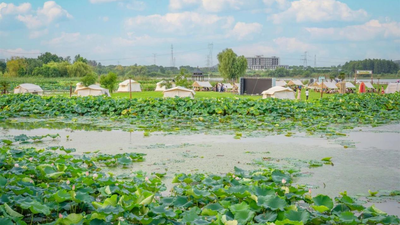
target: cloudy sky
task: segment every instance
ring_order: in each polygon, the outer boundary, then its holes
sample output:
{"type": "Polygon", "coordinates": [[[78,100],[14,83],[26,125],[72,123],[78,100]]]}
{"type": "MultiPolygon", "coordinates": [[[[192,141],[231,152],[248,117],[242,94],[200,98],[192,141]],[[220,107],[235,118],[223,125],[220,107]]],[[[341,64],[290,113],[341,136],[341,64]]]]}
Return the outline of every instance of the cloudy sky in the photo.
{"type": "Polygon", "coordinates": [[[72,0],[40,1],[12,0],[0,2],[0,58],[7,58],[11,56],[35,57],[39,54],[48,51],[65,57],[80,54],[86,58],[96,60],[106,65],[111,64],[131,65],[135,63],[149,65],[154,63],[165,66],[170,66],[171,45],[173,45],[176,65],[206,66],[209,52],[209,43],[213,44],[213,64],[217,63],[216,54],[226,48],[231,48],[239,55],[251,56],[258,55],[281,57],[281,64],[302,65],[304,56],[307,51],[307,64],[313,66],[316,57],[316,66],[328,66],[342,64],[349,60],[371,58],[400,59],[400,0],[240,0],[72,0]]]}

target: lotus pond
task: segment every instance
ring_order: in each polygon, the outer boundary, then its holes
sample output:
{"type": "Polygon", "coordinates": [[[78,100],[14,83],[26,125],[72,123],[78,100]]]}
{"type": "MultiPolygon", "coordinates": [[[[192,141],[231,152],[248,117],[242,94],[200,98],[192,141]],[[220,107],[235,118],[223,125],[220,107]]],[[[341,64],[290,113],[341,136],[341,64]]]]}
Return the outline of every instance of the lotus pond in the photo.
{"type": "Polygon", "coordinates": [[[0,98],[1,131],[0,182],[1,189],[0,224],[232,224],[399,224],[398,214],[400,205],[400,170],[398,164],[400,157],[399,94],[380,96],[371,95],[335,97],[311,102],[297,102],[268,100],[218,99],[189,100],[181,99],[139,99],[130,101],[102,98],[75,98],[24,96],[5,96],[0,98]]]}

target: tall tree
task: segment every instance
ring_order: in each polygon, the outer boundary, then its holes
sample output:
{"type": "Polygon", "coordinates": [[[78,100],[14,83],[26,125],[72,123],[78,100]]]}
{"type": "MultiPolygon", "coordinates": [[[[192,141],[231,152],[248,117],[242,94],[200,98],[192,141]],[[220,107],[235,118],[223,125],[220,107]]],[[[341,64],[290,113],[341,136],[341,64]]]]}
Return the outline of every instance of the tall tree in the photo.
{"type": "Polygon", "coordinates": [[[12,57],[11,60],[7,61],[7,75],[11,77],[16,77],[20,75],[24,75],[26,72],[26,68],[27,66],[24,58],[18,57],[12,57]]]}
{"type": "Polygon", "coordinates": [[[45,65],[46,64],[50,62],[59,62],[63,60],[63,58],[56,55],[57,54],[52,54],[49,52],[45,52],[47,53],[41,54],[42,55],[38,56],[38,59],[42,61],[45,65]]]}
{"type": "Polygon", "coordinates": [[[98,76],[93,72],[91,73],[90,73],[81,78],[81,80],[80,80],[85,87],[87,87],[91,85],[96,83],[98,76]]]}
{"type": "Polygon", "coordinates": [[[106,88],[109,89],[110,93],[114,93],[112,92],[116,89],[117,83],[117,75],[115,73],[111,72],[106,75],[102,75],[100,78],[100,84],[106,88]]]}
{"type": "Polygon", "coordinates": [[[80,61],[78,61],[68,67],[68,73],[70,77],[82,77],[93,72],[91,67],[85,63],[80,61]]]}
{"type": "Polygon", "coordinates": [[[218,69],[221,75],[225,78],[231,80],[236,80],[236,79],[244,74],[247,68],[247,61],[245,57],[243,56],[237,57],[237,56],[233,51],[232,49],[225,49],[225,50],[219,53],[217,57],[219,62],[218,69]]]}

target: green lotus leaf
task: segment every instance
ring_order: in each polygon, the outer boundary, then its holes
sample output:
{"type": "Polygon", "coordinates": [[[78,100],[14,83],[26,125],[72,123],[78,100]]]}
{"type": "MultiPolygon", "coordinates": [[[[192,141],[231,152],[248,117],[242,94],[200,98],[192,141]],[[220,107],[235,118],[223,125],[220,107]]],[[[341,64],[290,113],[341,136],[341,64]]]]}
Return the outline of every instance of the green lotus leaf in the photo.
{"type": "Polygon", "coordinates": [[[15,218],[24,217],[23,215],[15,211],[6,203],[4,203],[4,205],[5,209],[9,216],[10,215],[12,217],[17,217],[15,218]]]}
{"type": "Polygon", "coordinates": [[[340,223],[341,222],[347,224],[358,224],[358,218],[351,212],[342,212],[339,216],[340,223]]]}
{"type": "Polygon", "coordinates": [[[298,211],[290,210],[284,213],[285,217],[285,218],[290,220],[293,221],[302,221],[305,225],[310,217],[310,215],[307,211],[301,210],[298,211]]]}
{"type": "Polygon", "coordinates": [[[257,205],[260,206],[264,207],[264,208],[273,210],[274,211],[278,210],[283,211],[287,204],[285,200],[277,196],[260,196],[262,197],[258,197],[258,201],[257,205]]]}
{"type": "Polygon", "coordinates": [[[32,213],[35,214],[41,213],[45,215],[49,215],[50,213],[50,208],[47,206],[40,203],[36,201],[35,201],[31,203],[29,208],[32,213]]]}
{"type": "Polygon", "coordinates": [[[263,223],[272,222],[276,220],[277,218],[277,213],[273,212],[268,212],[261,214],[257,215],[254,219],[259,223],[263,223]]]}
{"type": "Polygon", "coordinates": [[[274,170],[272,173],[272,180],[277,183],[282,183],[283,178],[285,180],[286,180],[287,183],[291,183],[291,176],[289,175],[284,173],[283,171],[279,170],[274,170]]]}
{"type": "Polygon", "coordinates": [[[187,211],[182,214],[182,222],[186,224],[189,223],[193,222],[194,221],[199,218],[198,214],[200,211],[200,209],[196,207],[192,207],[191,209],[187,211]]]}
{"type": "Polygon", "coordinates": [[[317,195],[317,196],[313,198],[314,204],[317,206],[324,206],[330,210],[333,208],[333,203],[332,199],[328,196],[324,195],[317,195]]]}
{"type": "Polygon", "coordinates": [[[66,201],[71,200],[72,198],[71,194],[69,193],[64,189],[57,191],[53,196],[56,202],[60,203],[66,201]]]}

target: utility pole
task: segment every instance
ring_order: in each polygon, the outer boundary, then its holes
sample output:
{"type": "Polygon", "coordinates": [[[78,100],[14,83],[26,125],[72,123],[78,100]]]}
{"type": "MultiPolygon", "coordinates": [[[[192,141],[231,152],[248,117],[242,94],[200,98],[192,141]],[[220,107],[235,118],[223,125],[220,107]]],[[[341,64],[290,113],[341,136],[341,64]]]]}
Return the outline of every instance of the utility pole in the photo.
{"type": "Polygon", "coordinates": [[[316,68],[316,56],[315,54],[314,61],[314,68],[316,68]]]}
{"type": "Polygon", "coordinates": [[[175,61],[173,54],[173,46],[171,43],[171,53],[170,66],[173,67],[174,67],[175,61]]]}
{"type": "Polygon", "coordinates": [[[211,44],[208,44],[209,54],[208,59],[209,57],[209,67],[212,67],[213,65],[213,52],[212,54],[213,50],[213,43],[209,43],[211,44]]]}

